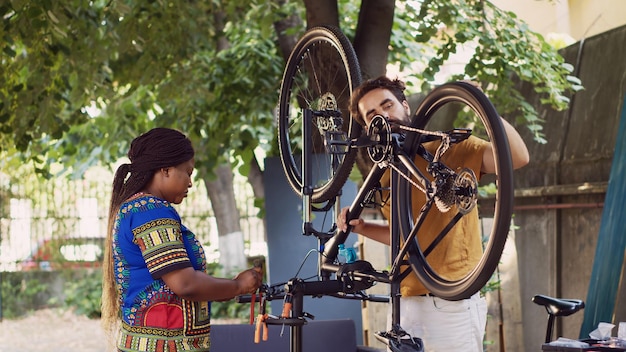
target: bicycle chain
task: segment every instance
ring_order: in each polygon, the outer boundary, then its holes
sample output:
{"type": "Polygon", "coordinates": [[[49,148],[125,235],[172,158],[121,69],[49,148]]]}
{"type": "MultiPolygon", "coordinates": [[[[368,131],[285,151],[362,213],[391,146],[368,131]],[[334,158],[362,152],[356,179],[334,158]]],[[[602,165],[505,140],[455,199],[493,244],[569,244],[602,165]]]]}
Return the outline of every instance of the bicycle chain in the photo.
{"type": "Polygon", "coordinates": [[[427,193],[424,187],[423,187],[410,178],[411,177],[405,174],[396,166],[392,163],[388,163],[387,167],[389,167],[396,171],[399,174],[414,186],[425,194],[427,194],[427,193]]]}
{"type": "Polygon", "coordinates": [[[425,134],[442,137],[442,138],[447,136],[447,133],[445,132],[432,131],[424,130],[416,128],[403,125],[398,125],[400,129],[401,129],[413,132],[417,132],[421,134],[425,134]]]}
{"type": "Polygon", "coordinates": [[[449,134],[445,132],[433,131],[424,130],[403,125],[398,125],[400,129],[413,132],[417,132],[417,133],[429,135],[441,137],[442,143],[437,150],[436,154],[433,161],[438,162],[442,155],[449,149],[450,145],[450,139],[449,134]]]}
{"type": "MultiPolygon", "coordinates": [[[[422,134],[426,134],[440,137],[442,138],[442,142],[441,146],[437,150],[437,152],[434,158],[434,161],[437,162],[444,153],[449,149],[450,141],[448,134],[444,132],[430,131],[407,126],[403,125],[397,125],[400,129],[412,132],[416,132],[422,134]]],[[[382,166],[391,168],[397,172],[410,183],[419,190],[425,194],[427,194],[425,188],[420,185],[409,176],[404,173],[392,163],[388,162],[384,162],[382,166]]]]}

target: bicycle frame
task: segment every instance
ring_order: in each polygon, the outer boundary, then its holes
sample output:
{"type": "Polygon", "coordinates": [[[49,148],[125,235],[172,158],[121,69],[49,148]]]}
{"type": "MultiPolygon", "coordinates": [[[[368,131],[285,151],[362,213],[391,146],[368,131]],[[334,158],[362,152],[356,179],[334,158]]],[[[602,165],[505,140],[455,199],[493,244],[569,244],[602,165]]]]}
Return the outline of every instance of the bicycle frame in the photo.
{"type": "MultiPolygon", "coordinates": [[[[392,133],[391,123],[379,115],[372,119],[366,136],[354,136],[349,139],[335,136],[341,125],[335,111],[314,111],[309,108],[302,108],[301,144],[302,148],[301,173],[294,173],[292,155],[288,164],[292,177],[301,177],[300,189],[303,205],[303,235],[315,235],[318,241],[318,281],[306,282],[298,278],[291,279],[284,287],[284,295],[266,291],[267,300],[287,297],[292,300],[289,313],[277,318],[272,317],[266,323],[291,326],[291,352],[301,352],[301,329],[309,315],[302,310],[303,296],[331,296],[383,302],[392,301],[392,330],[375,335],[393,351],[421,351],[423,347],[419,338],[406,339],[407,334],[400,326],[400,282],[413,271],[430,291],[449,299],[464,299],[477,292],[491,275],[490,271],[498,262],[508,229],[512,195],[510,157],[506,136],[499,117],[486,98],[474,87],[460,82],[444,86],[428,95],[410,126],[396,126],[392,129],[404,130],[406,134],[392,133]],[[454,170],[441,162],[443,156],[451,146],[470,138],[471,130],[463,128],[453,128],[445,132],[438,130],[422,130],[438,109],[449,102],[467,104],[479,116],[491,140],[496,166],[498,208],[494,214],[501,218],[485,247],[485,252],[475,266],[461,278],[450,281],[433,270],[426,258],[439,243],[452,231],[460,218],[474,210],[477,204],[478,182],[474,171],[459,163],[452,163],[454,170]],[[346,231],[337,231],[335,223],[329,233],[316,230],[311,221],[313,211],[334,211],[335,215],[340,213],[339,197],[340,187],[321,209],[314,202],[312,131],[323,137],[330,176],[334,178],[333,169],[339,165],[344,155],[365,146],[374,164],[348,210],[346,221],[359,218],[364,208],[376,203],[375,195],[383,191],[379,181],[389,172],[390,181],[385,201],[389,202],[390,251],[392,261],[390,271],[378,271],[365,261],[343,264],[338,262],[339,246],[344,243],[352,230],[350,225],[346,231]],[[433,204],[442,215],[454,206],[455,210],[443,219],[439,233],[430,231],[428,248],[423,249],[417,239],[418,230],[426,223],[426,215],[433,210],[433,204]],[[390,297],[368,295],[364,291],[378,282],[390,284],[390,297]],[[413,192],[422,192],[425,198],[418,212],[413,211],[413,192]],[[425,163],[418,168],[417,159],[423,159],[425,163]],[[426,144],[434,140],[439,144],[426,144]],[[505,200],[504,205],[498,200],[505,200]]],[[[460,149],[459,156],[464,153],[480,143],[474,142],[460,149]]]]}
{"type": "MultiPolygon", "coordinates": [[[[388,125],[385,139],[390,142],[386,151],[388,155],[375,163],[358,192],[348,211],[346,222],[358,218],[375,191],[380,188],[379,181],[387,169],[391,169],[391,178],[389,194],[395,194],[395,190],[402,175],[398,170],[402,168],[409,174],[415,177],[425,192],[428,199],[420,211],[415,228],[402,244],[400,240],[400,227],[398,221],[397,204],[392,201],[391,205],[390,226],[390,247],[393,263],[388,273],[380,273],[376,275],[367,274],[367,277],[376,281],[390,284],[390,292],[392,304],[392,329],[400,329],[400,282],[411,270],[410,266],[401,272],[401,265],[409,266],[403,259],[412,245],[418,230],[424,221],[425,215],[433,205],[436,186],[417,168],[413,161],[403,150],[403,141],[400,135],[390,133],[390,129],[388,125]],[[395,167],[390,167],[391,163],[395,167]]],[[[340,231],[326,242],[321,258],[320,276],[328,280],[331,274],[339,270],[340,266],[334,263],[337,257],[339,244],[343,244],[351,232],[351,225],[346,232],[340,231]]],[[[418,155],[424,159],[431,165],[437,162],[439,153],[432,155],[421,146],[418,155]]],[[[451,142],[451,135],[460,133],[468,135],[469,131],[460,132],[456,130],[441,137],[448,140],[447,145],[451,142]]],[[[455,138],[452,142],[457,142],[468,137],[455,138]]],[[[353,141],[354,147],[361,147],[358,141],[353,141]]],[[[384,117],[380,116],[378,121],[384,121],[384,117]]],[[[363,275],[355,271],[354,276],[363,275]]],[[[376,123],[376,117],[372,123],[376,123]]],[[[439,236],[445,236],[444,232],[439,236]]]]}
{"type": "MultiPolygon", "coordinates": [[[[311,199],[311,142],[309,138],[305,138],[302,158],[304,186],[302,192],[302,199],[304,211],[303,222],[304,235],[315,235],[318,240],[318,247],[324,251],[319,255],[318,270],[321,281],[306,282],[298,278],[291,278],[284,287],[285,293],[272,292],[268,300],[290,297],[290,303],[291,317],[267,318],[266,323],[272,325],[286,325],[290,327],[290,351],[295,352],[302,352],[302,326],[306,324],[304,318],[313,318],[303,310],[303,297],[326,295],[350,298],[339,294],[345,293],[346,285],[339,279],[332,280],[330,275],[338,273],[342,266],[333,263],[337,257],[339,244],[344,243],[350,232],[341,231],[334,235],[315,230],[311,222],[312,203],[311,199]]],[[[400,272],[400,262],[396,261],[391,272],[371,272],[365,273],[353,272],[354,275],[372,281],[387,283],[391,285],[392,316],[393,328],[389,338],[399,338],[405,334],[400,327],[400,281],[411,269],[400,272]]],[[[358,217],[363,209],[369,193],[376,188],[379,179],[384,173],[386,168],[380,167],[374,167],[365,181],[350,209],[351,216],[358,217]]],[[[400,253],[405,254],[409,246],[400,246],[399,235],[391,236],[392,244],[392,254],[394,258],[400,253]]],[[[308,129],[314,112],[305,108],[303,123],[304,136],[309,136],[308,129]]],[[[381,302],[388,302],[390,298],[377,296],[355,296],[354,299],[364,299],[381,302]]],[[[409,158],[402,157],[403,161],[423,179],[424,184],[429,184],[428,180],[409,162],[409,158]]],[[[391,234],[397,234],[397,224],[395,220],[391,224],[391,234]]],[[[397,172],[392,172],[392,186],[397,183],[397,172]]],[[[421,351],[421,345],[415,347],[415,351],[421,351]]],[[[239,302],[250,302],[245,297],[239,302]]],[[[401,351],[390,345],[392,351],[401,351]]],[[[352,141],[353,147],[357,147],[356,141],[352,141]]],[[[336,213],[339,205],[335,201],[336,213]]]]}
{"type": "MultiPolygon", "coordinates": [[[[380,188],[379,181],[389,167],[389,162],[401,165],[412,175],[416,177],[418,181],[429,194],[429,199],[420,211],[416,228],[420,227],[423,221],[425,213],[433,206],[433,183],[416,167],[413,161],[403,150],[401,136],[389,134],[387,140],[391,142],[387,151],[393,160],[389,161],[385,159],[375,163],[359,190],[357,195],[349,208],[346,220],[359,218],[363,210],[370,201],[375,191],[380,188]]],[[[413,231],[403,245],[400,240],[397,207],[393,202],[391,206],[390,239],[391,258],[394,258],[390,272],[367,273],[353,272],[354,276],[389,284],[392,307],[392,337],[401,337],[404,333],[400,326],[400,282],[411,271],[410,267],[401,271],[401,265],[408,265],[405,261],[401,260],[409,250],[417,231],[413,231]]],[[[339,245],[344,243],[351,231],[350,225],[347,231],[340,231],[335,235],[331,237],[318,236],[319,246],[323,251],[320,255],[319,275],[325,282],[336,283],[329,278],[341,269],[341,265],[334,264],[338,254],[339,245]]],[[[304,223],[305,234],[319,234],[312,227],[310,220],[311,212],[310,189],[305,186],[303,190],[303,206],[310,211],[305,212],[304,223]]],[[[306,139],[302,156],[304,185],[311,185],[310,161],[311,157],[310,140],[306,139]]],[[[391,169],[390,194],[393,194],[401,176],[396,167],[391,169]]],[[[304,113],[303,126],[304,136],[309,136],[310,120],[313,113],[307,109],[304,113]]],[[[430,163],[436,162],[437,158],[422,148],[419,155],[430,163]]],[[[351,148],[363,147],[358,139],[352,142],[351,148]]],[[[335,213],[339,211],[339,205],[335,203],[336,207],[335,213]]]]}

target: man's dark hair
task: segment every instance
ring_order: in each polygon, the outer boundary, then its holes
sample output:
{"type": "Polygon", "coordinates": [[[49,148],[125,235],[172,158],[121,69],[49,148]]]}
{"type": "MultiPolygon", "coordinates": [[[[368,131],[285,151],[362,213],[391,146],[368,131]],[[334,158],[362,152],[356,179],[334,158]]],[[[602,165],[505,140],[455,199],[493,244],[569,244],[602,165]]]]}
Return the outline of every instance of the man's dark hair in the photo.
{"type": "Polygon", "coordinates": [[[389,90],[398,100],[400,102],[407,100],[404,91],[406,88],[404,82],[398,79],[391,79],[385,76],[379,76],[379,77],[365,81],[354,90],[352,94],[349,109],[351,116],[361,125],[365,126],[364,116],[361,115],[358,109],[358,103],[367,93],[375,89],[380,88],[389,90]]]}

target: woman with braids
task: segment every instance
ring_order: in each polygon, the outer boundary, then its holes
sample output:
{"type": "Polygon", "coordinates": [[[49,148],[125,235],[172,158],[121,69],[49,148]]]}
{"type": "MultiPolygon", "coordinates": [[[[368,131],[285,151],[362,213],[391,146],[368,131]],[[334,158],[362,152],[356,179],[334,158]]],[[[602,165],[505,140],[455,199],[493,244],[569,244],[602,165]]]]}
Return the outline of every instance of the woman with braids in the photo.
{"type": "Polygon", "coordinates": [[[181,203],[192,185],[191,178],[194,167],[194,150],[189,139],[182,133],[172,129],[155,128],[139,136],[132,141],[128,155],[130,162],[119,167],[114,177],[109,216],[106,253],[103,271],[102,323],[109,336],[117,336],[117,351],[208,351],[210,346],[210,301],[228,300],[238,295],[255,292],[261,283],[261,274],[252,268],[242,272],[233,279],[214,278],[206,273],[206,261],[202,247],[192,232],[183,225],[179,215],[172,205],[181,203]]]}

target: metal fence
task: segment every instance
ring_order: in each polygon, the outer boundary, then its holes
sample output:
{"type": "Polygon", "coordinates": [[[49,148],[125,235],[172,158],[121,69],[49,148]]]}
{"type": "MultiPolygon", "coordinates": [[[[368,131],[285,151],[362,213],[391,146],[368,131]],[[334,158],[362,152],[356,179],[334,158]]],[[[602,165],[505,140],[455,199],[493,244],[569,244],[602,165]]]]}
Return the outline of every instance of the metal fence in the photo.
{"type": "MultiPolygon", "coordinates": [[[[55,238],[91,237],[100,238],[105,237],[111,188],[112,174],[102,170],[91,173],[81,180],[71,180],[60,178],[48,181],[30,182],[26,180],[10,181],[8,176],[0,172],[0,271],[14,271],[20,268],[20,263],[30,256],[43,241],[55,238]]],[[[185,225],[193,231],[204,245],[209,260],[216,259],[218,248],[218,237],[216,221],[203,182],[194,182],[194,186],[185,201],[176,207],[182,218],[185,225]]],[[[254,198],[249,184],[242,179],[235,177],[235,192],[241,216],[241,225],[244,238],[244,247],[248,256],[267,255],[263,221],[257,217],[258,209],[254,207],[254,198]]]]}

